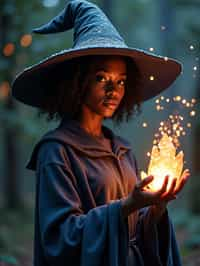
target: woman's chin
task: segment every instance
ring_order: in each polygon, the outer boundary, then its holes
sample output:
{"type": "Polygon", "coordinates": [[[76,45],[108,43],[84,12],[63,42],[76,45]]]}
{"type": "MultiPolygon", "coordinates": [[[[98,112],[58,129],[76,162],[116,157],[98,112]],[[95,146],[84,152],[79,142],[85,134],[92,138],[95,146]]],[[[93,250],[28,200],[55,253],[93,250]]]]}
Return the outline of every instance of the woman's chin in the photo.
{"type": "Polygon", "coordinates": [[[113,116],[114,112],[114,111],[110,112],[105,112],[104,114],[104,118],[111,118],[113,116]]]}

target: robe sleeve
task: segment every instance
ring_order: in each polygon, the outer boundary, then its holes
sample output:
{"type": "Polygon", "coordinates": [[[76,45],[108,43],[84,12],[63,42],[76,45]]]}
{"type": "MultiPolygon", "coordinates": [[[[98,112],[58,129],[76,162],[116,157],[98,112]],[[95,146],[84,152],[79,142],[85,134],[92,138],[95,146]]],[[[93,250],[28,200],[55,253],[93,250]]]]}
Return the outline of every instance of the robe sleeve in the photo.
{"type": "MultiPolygon", "coordinates": [[[[136,229],[136,241],[142,255],[143,259],[145,265],[149,265],[149,262],[151,262],[151,265],[161,266],[166,265],[181,266],[181,261],[177,243],[174,228],[172,223],[167,209],[166,210],[158,223],[154,223],[153,214],[150,207],[146,207],[139,210],[139,217],[136,229]]],[[[137,161],[133,153],[130,153],[135,166],[138,180],[141,180],[140,176],[137,161]]]]}
{"type": "Polygon", "coordinates": [[[111,203],[95,207],[84,213],[81,199],[76,186],[76,178],[70,168],[66,158],[66,154],[64,155],[65,159],[63,159],[63,152],[62,145],[55,143],[52,157],[50,152],[44,148],[40,153],[40,159],[37,165],[37,176],[39,180],[38,202],[39,224],[42,248],[46,259],[50,265],[57,265],[62,266],[67,265],[80,266],[127,266],[128,240],[128,221],[122,217],[121,208],[121,200],[117,200],[111,203]]]}
{"type": "Polygon", "coordinates": [[[150,260],[153,265],[161,265],[159,266],[166,265],[181,266],[181,261],[175,235],[174,228],[168,213],[168,210],[165,211],[158,223],[155,223],[153,219],[151,209],[149,206],[140,210],[139,220],[137,226],[136,235],[137,243],[142,254],[145,266],[150,260]]]}

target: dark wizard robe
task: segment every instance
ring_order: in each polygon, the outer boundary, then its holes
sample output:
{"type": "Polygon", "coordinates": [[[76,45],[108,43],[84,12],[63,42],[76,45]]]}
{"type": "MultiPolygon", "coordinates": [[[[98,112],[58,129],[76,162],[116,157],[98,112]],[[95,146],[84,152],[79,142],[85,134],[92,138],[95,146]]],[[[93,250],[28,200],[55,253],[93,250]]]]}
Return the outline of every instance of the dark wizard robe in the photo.
{"type": "Polygon", "coordinates": [[[57,128],[46,133],[35,147],[27,168],[36,171],[36,193],[35,216],[34,266],[131,266],[153,265],[180,266],[181,264],[173,227],[166,211],[158,224],[153,223],[151,208],[144,208],[131,214],[127,219],[122,218],[121,205],[121,199],[127,196],[133,189],[137,179],[137,169],[136,162],[129,143],[120,137],[115,135],[111,130],[103,126],[104,135],[111,140],[111,149],[103,139],[93,138],[82,129],[77,122],[65,118],[57,128]]]}

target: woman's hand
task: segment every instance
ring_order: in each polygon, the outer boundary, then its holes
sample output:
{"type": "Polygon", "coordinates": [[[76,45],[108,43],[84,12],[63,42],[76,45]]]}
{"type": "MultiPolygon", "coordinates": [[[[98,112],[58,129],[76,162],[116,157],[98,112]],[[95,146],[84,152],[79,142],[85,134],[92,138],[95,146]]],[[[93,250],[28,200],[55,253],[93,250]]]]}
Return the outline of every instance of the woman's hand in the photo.
{"type": "Polygon", "coordinates": [[[157,207],[162,214],[161,209],[164,210],[168,202],[176,198],[178,193],[182,190],[190,175],[188,170],[185,170],[179,182],[178,183],[176,179],[173,179],[173,180],[168,191],[167,190],[168,180],[168,176],[165,177],[163,185],[159,191],[153,192],[150,191],[145,188],[153,179],[153,176],[149,176],[142,180],[137,183],[136,184],[133,191],[122,201],[122,210],[124,217],[126,217],[136,210],[147,206],[153,205],[157,205],[157,207]]]}
{"type": "Polygon", "coordinates": [[[189,170],[187,168],[183,173],[181,177],[179,182],[175,182],[177,183],[175,187],[173,186],[171,186],[168,192],[163,194],[162,197],[166,199],[165,200],[151,207],[152,209],[153,216],[156,222],[158,222],[166,210],[166,209],[168,202],[172,200],[177,198],[177,194],[182,190],[190,176],[189,170]],[[173,195],[172,197],[168,195],[173,195]]]}

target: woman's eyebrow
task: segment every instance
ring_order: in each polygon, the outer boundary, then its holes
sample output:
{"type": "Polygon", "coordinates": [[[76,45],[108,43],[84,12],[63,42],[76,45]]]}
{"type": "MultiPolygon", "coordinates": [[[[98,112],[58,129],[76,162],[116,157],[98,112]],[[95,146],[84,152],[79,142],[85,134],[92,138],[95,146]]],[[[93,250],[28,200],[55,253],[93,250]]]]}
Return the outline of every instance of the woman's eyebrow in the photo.
{"type": "MultiPolygon", "coordinates": [[[[101,71],[106,73],[110,73],[109,72],[108,70],[103,68],[99,68],[98,70],[97,68],[95,72],[98,73],[96,72],[101,72],[101,71]]],[[[119,75],[127,76],[127,73],[120,73],[119,75]]]]}

